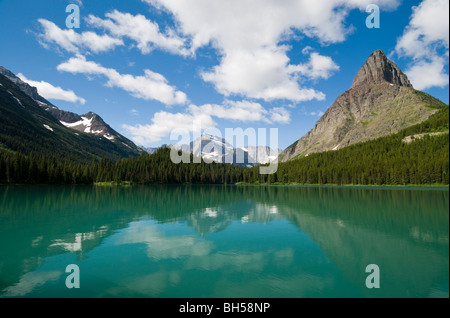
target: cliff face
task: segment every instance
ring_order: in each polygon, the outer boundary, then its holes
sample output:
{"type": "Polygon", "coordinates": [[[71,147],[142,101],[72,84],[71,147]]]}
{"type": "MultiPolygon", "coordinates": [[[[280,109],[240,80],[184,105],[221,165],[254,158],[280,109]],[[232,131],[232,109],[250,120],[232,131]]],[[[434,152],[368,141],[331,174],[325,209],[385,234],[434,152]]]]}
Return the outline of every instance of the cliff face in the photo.
{"type": "Polygon", "coordinates": [[[312,153],[337,150],[350,145],[393,134],[403,129],[421,122],[437,111],[437,107],[446,105],[427,94],[415,90],[405,74],[391,61],[385,55],[380,49],[372,54],[356,76],[350,89],[338,97],[321,119],[316,123],[315,127],[302,138],[282,152],[279,158],[282,163],[298,157],[307,156],[312,153]]]}
{"type": "Polygon", "coordinates": [[[363,67],[359,71],[357,75],[354,80],[351,88],[355,88],[360,85],[370,84],[374,84],[389,83],[400,86],[408,87],[413,88],[409,80],[405,74],[392,62],[387,58],[382,50],[378,50],[371,55],[363,67]]]}
{"type": "Polygon", "coordinates": [[[0,74],[4,75],[6,77],[10,80],[16,85],[26,94],[34,100],[50,106],[54,106],[53,105],[38,94],[38,92],[37,88],[33,87],[28,84],[24,82],[9,70],[1,66],[0,67],[0,74]]]}

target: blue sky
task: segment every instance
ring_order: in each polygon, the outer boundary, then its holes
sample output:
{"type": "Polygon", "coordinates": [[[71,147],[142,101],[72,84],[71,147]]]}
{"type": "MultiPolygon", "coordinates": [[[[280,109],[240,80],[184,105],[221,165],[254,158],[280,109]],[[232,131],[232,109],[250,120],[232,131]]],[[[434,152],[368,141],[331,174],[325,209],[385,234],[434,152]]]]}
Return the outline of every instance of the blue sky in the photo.
{"type": "Polygon", "coordinates": [[[356,73],[373,51],[381,49],[408,75],[414,86],[449,104],[448,74],[449,30],[448,0],[335,0],[321,1],[299,0],[280,1],[272,0],[129,0],[78,1],[56,0],[0,0],[0,64],[38,88],[40,93],[60,108],[82,114],[92,111],[97,113],[116,130],[141,145],[153,147],[174,142],[170,140],[170,132],[177,128],[191,129],[193,121],[202,123],[202,128],[216,128],[225,136],[225,128],[278,128],[279,147],[284,149],[307,133],[338,96],[349,88],[356,73]],[[80,7],[81,28],[69,29],[66,25],[66,6],[72,2],[80,7]],[[380,29],[366,28],[366,6],[372,3],[380,7],[380,29]]]}

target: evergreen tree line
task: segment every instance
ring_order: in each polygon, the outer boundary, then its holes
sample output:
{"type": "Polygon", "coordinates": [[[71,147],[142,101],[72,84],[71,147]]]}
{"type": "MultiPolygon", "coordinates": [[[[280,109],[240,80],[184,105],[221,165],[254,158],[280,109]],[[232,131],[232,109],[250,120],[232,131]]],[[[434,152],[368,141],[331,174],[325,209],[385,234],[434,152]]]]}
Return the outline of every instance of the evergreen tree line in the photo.
{"type": "Polygon", "coordinates": [[[410,135],[440,131],[448,131],[449,116],[448,107],[429,118],[426,122],[409,128],[397,134],[344,148],[340,150],[314,154],[285,163],[279,164],[278,171],[272,175],[259,175],[259,167],[245,168],[228,164],[193,164],[175,164],[170,160],[170,148],[161,148],[155,154],[114,161],[103,159],[99,161],[93,159],[91,163],[76,163],[67,161],[63,162],[56,159],[34,154],[26,155],[19,152],[14,153],[0,152],[0,183],[23,184],[91,184],[101,182],[127,182],[143,184],[159,183],[164,184],[231,184],[239,182],[262,184],[334,184],[375,185],[434,184],[449,184],[449,135],[427,136],[409,143],[403,142],[403,138],[410,135]]]}
{"type": "Polygon", "coordinates": [[[396,134],[363,143],[353,145],[339,150],[313,154],[280,164],[276,174],[265,176],[257,176],[256,171],[245,171],[244,176],[244,182],[271,183],[279,183],[283,184],[292,183],[308,184],[369,185],[444,184],[449,185],[449,107],[441,108],[441,109],[422,123],[412,126],[396,134]],[[436,132],[448,132],[438,136],[425,136],[421,139],[417,139],[410,143],[403,142],[405,137],[436,132]]]}
{"type": "MultiPolygon", "coordinates": [[[[348,147],[336,152],[328,152],[311,155],[307,157],[280,165],[276,174],[265,176],[261,175],[256,182],[263,183],[280,183],[285,184],[294,183],[309,184],[368,185],[449,184],[449,139],[448,134],[439,136],[427,137],[409,144],[403,143],[399,137],[391,137],[385,138],[381,141],[375,141],[348,147]]],[[[244,181],[255,182],[255,171],[251,174],[244,172],[244,181]]]]}
{"type": "Polygon", "coordinates": [[[199,184],[226,184],[241,182],[244,168],[228,164],[207,164],[203,162],[199,164],[175,164],[170,160],[170,148],[162,148],[152,155],[142,155],[136,158],[125,159],[114,162],[103,159],[99,161],[93,161],[89,164],[79,164],[68,161],[63,162],[32,154],[27,157],[20,152],[12,153],[0,153],[0,183],[15,184],[89,184],[105,182],[127,182],[143,184],[157,183],[162,184],[182,184],[186,183],[199,184]]]}

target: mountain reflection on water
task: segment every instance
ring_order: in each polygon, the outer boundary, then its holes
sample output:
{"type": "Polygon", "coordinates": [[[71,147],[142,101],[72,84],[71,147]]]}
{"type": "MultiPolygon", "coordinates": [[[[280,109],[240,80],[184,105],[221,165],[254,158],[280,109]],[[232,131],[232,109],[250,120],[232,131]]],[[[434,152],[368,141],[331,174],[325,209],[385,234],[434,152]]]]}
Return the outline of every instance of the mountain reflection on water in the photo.
{"type": "Polygon", "coordinates": [[[79,296],[96,297],[109,296],[142,297],[440,297],[448,297],[449,243],[449,190],[322,187],[186,186],[146,186],[118,187],[22,186],[0,187],[0,296],[72,296],[62,285],[66,275],[61,264],[85,264],[84,283],[79,296]],[[381,290],[369,290],[364,286],[367,264],[378,264],[381,271],[381,290]]]}

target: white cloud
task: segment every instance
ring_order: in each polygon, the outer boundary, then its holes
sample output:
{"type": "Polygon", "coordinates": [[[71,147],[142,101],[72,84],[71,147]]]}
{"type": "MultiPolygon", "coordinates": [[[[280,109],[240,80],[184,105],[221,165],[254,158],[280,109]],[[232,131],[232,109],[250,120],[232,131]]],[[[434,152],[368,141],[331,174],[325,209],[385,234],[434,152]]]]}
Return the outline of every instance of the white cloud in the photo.
{"type": "Polygon", "coordinates": [[[200,106],[191,105],[189,108],[190,112],[195,115],[200,114],[205,114],[222,119],[226,119],[235,121],[250,122],[256,122],[261,121],[268,122],[267,118],[265,117],[268,112],[264,108],[261,104],[253,102],[247,101],[228,101],[228,100],[224,102],[224,105],[216,105],[208,104],[200,106]]]}
{"type": "Polygon", "coordinates": [[[64,90],[63,88],[54,86],[48,82],[42,81],[34,81],[27,78],[22,74],[20,72],[17,76],[23,81],[29,84],[29,85],[37,88],[39,94],[43,97],[47,99],[61,100],[70,102],[75,103],[85,104],[86,100],[83,98],[78,96],[71,90],[64,90]]]}
{"type": "Polygon", "coordinates": [[[106,52],[115,48],[115,47],[125,45],[121,39],[114,38],[107,35],[99,35],[90,31],[79,34],[72,29],[62,29],[52,22],[45,19],[39,19],[38,21],[43,28],[43,33],[38,36],[42,44],[47,47],[50,44],[55,44],[70,53],[80,53],[80,50],[87,50],[94,53],[106,52]]]}
{"type": "Polygon", "coordinates": [[[113,36],[122,38],[125,37],[132,39],[137,43],[137,46],[143,54],[147,54],[151,52],[154,47],[179,55],[186,56],[191,54],[189,50],[185,48],[185,40],[180,37],[172,30],[168,29],[165,34],[161,33],[158,24],[149,20],[144,15],[133,15],[129,13],[123,13],[116,10],[105,14],[108,19],[104,19],[91,15],[86,19],[87,23],[95,27],[104,29],[110,32],[113,36]]]}
{"type": "Polygon", "coordinates": [[[171,113],[163,111],[157,112],[152,119],[150,125],[138,125],[134,126],[128,125],[122,125],[122,128],[128,132],[136,143],[145,145],[161,141],[163,138],[167,137],[175,130],[180,129],[188,133],[192,133],[197,127],[193,126],[200,124],[202,130],[204,130],[216,128],[217,124],[214,120],[214,118],[236,121],[247,122],[263,122],[267,124],[274,123],[286,124],[290,122],[290,115],[288,111],[281,107],[276,107],[268,111],[259,103],[247,101],[230,101],[226,100],[223,105],[209,104],[198,106],[194,105],[190,105],[184,113],[171,113]]]}
{"type": "Polygon", "coordinates": [[[399,54],[410,56],[416,59],[428,56],[432,53],[436,45],[440,45],[448,49],[449,45],[449,17],[449,0],[425,0],[417,7],[413,7],[413,11],[409,25],[407,26],[403,35],[398,41],[396,49],[399,54]]]}
{"type": "Polygon", "coordinates": [[[332,76],[333,72],[339,70],[339,66],[329,57],[321,55],[318,53],[314,52],[310,54],[310,58],[308,63],[295,66],[291,66],[290,70],[294,73],[297,72],[304,77],[316,80],[317,79],[327,79],[332,76]]]}
{"type": "Polygon", "coordinates": [[[269,101],[280,99],[286,99],[298,102],[307,101],[314,99],[323,100],[325,95],[312,89],[306,89],[299,86],[293,69],[289,67],[289,60],[286,54],[287,47],[275,47],[271,49],[267,48],[259,49],[254,51],[238,50],[229,51],[222,59],[221,64],[215,67],[210,71],[201,73],[203,80],[214,84],[218,92],[226,96],[235,95],[239,95],[249,98],[263,99],[269,101]]]}
{"type": "Polygon", "coordinates": [[[449,75],[445,73],[444,65],[449,62],[440,57],[434,57],[431,62],[421,60],[416,63],[408,69],[407,73],[410,80],[414,85],[416,89],[420,90],[424,90],[433,87],[446,87],[449,83],[449,75]]]}
{"type": "Polygon", "coordinates": [[[304,115],[309,116],[314,116],[321,117],[325,114],[324,113],[323,111],[313,111],[311,112],[305,112],[304,115]]]}
{"type": "Polygon", "coordinates": [[[190,39],[192,53],[202,46],[213,45],[220,55],[220,64],[201,73],[203,80],[212,83],[218,92],[226,96],[240,95],[246,98],[263,99],[267,101],[285,99],[298,102],[316,99],[321,100],[325,98],[324,94],[307,87],[302,87],[299,83],[309,79],[328,78],[337,67],[331,59],[317,55],[311,56],[310,65],[315,73],[308,77],[305,72],[296,69],[297,65],[291,65],[287,53],[290,48],[280,44],[282,40],[294,36],[294,30],[321,43],[335,43],[343,41],[352,29],[345,26],[345,20],[350,10],[355,9],[364,10],[368,4],[373,3],[381,5],[383,9],[395,9],[400,1],[376,0],[321,0],[317,1],[303,0],[276,1],[272,0],[142,0],[155,7],[173,14],[179,33],[190,39]]]}
{"type": "Polygon", "coordinates": [[[281,107],[276,107],[271,110],[271,116],[270,118],[272,122],[274,122],[282,124],[286,124],[290,123],[290,113],[285,108],[281,107]]]}
{"type": "Polygon", "coordinates": [[[83,5],[83,4],[82,0],[71,0],[71,2],[76,4],[82,7],[83,5]]]}
{"type": "Polygon", "coordinates": [[[407,74],[415,88],[420,90],[436,86],[442,87],[448,85],[448,74],[445,73],[445,66],[448,65],[449,47],[449,0],[424,0],[419,6],[413,7],[413,11],[409,24],[405,29],[404,33],[398,40],[395,50],[398,55],[412,58],[413,62],[405,72],[407,74]]]}
{"type": "Polygon", "coordinates": [[[186,94],[169,85],[167,80],[163,75],[148,70],[144,70],[144,76],[137,76],[126,74],[120,74],[114,69],[104,67],[97,63],[91,61],[87,61],[84,56],[78,55],[57,66],[57,70],[62,71],[69,72],[73,74],[98,75],[103,75],[108,79],[107,86],[120,88],[128,92],[134,97],[146,100],[155,100],[167,105],[184,104],[188,101],[186,94]]]}
{"type": "Polygon", "coordinates": [[[164,111],[160,111],[155,114],[150,125],[138,125],[134,126],[128,125],[122,125],[122,128],[132,135],[135,142],[143,145],[161,141],[164,138],[170,135],[175,130],[180,129],[188,133],[193,132],[194,130],[194,124],[201,124],[202,129],[208,129],[215,128],[217,124],[213,120],[210,115],[205,114],[177,113],[169,113],[164,111]]]}
{"type": "Polygon", "coordinates": [[[217,46],[226,49],[259,48],[263,46],[269,46],[277,43],[283,34],[289,33],[291,29],[297,29],[311,37],[315,37],[324,42],[329,42],[333,43],[343,41],[349,30],[345,26],[345,19],[349,11],[356,8],[363,10],[371,3],[377,4],[386,9],[395,9],[401,1],[381,0],[321,0],[317,1],[303,0],[280,1],[274,0],[230,0],[226,1],[218,0],[141,0],[153,6],[166,10],[174,14],[176,19],[180,24],[180,28],[183,34],[192,35],[194,49],[208,44],[212,41],[218,41],[217,46]]]}

